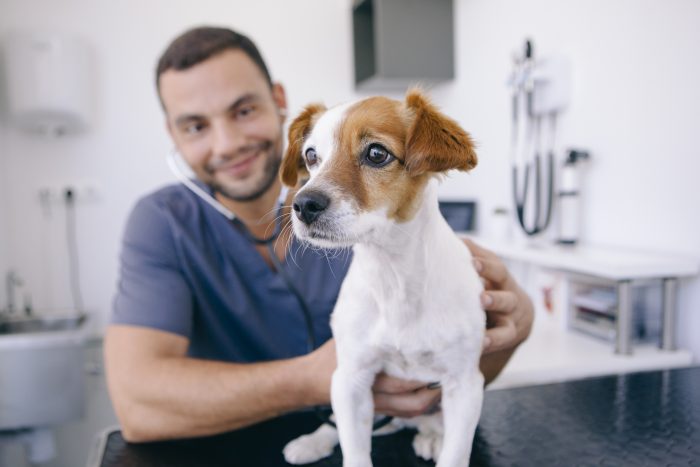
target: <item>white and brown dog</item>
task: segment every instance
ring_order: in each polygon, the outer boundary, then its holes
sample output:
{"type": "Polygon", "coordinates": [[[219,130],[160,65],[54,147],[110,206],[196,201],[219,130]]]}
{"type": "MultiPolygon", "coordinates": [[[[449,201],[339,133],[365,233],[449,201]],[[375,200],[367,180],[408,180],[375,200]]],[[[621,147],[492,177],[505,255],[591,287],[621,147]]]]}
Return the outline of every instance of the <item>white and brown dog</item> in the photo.
{"type": "Polygon", "coordinates": [[[480,303],[482,285],[465,244],[456,236],[439,213],[435,176],[452,169],[467,171],[477,165],[471,137],[453,121],[436,110],[418,90],[409,91],[404,102],[377,96],[326,110],[322,105],[310,105],[291,123],[288,146],[280,173],[285,184],[295,187],[300,178],[309,178],[293,199],[293,231],[302,240],[322,248],[354,247],[354,258],[343,284],[331,320],[337,351],[337,367],[332,380],[331,398],[338,431],[325,424],[315,432],[290,442],[285,449],[286,461],[305,464],[329,455],[339,438],[345,466],[371,466],[370,452],[373,417],[372,385],[379,371],[402,379],[442,383],[442,412],[402,421],[404,426],[415,426],[418,431],[413,444],[418,456],[437,460],[440,467],[468,465],[473,437],[481,411],[484,380],[479,367],[486,318],[480,303]]]}

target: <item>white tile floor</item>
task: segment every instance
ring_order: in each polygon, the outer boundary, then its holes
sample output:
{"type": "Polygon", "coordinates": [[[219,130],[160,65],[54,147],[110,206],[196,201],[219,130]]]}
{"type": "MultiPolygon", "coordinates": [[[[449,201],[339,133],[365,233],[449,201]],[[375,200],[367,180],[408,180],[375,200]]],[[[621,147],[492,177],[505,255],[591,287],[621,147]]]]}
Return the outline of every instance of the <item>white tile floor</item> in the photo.
{"type": "Polygon", "coordinates": [[[56,451],[56,455],[52,460],[38,464],[32,464],[27,459],[25,446],[18,442],[6,442],[0,443],[0,467],[84,467],[97,436],[105,429],[116,425],[117,421],[112,408],[107,391],[102,362],[102,341],[91,341],[86,346],[86,390],[85,413],[82,419],[76,420],[54,428],[56,451]]]}

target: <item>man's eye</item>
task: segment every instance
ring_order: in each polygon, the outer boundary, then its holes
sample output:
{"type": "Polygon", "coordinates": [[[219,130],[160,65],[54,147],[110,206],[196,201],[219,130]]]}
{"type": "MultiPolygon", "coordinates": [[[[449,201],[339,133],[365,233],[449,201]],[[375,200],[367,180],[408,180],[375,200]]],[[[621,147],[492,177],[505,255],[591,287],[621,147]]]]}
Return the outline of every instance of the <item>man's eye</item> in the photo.
{"type": "Polygon", "coordinates": [[[394,160],[394,156],[384,147],[379,144],[376,143],[369,145],[364,155],[364,160],[370,165],[374,167],[382,167],[388,164],[394,160]]]}
{"type": "Polygon", "coordinates": [[[305,158],[307,166],[311,166],[315,165],[318,161],[318,157],[316,152],[314,148],[308,148],[305,153],[305,158]]]}
{"type": "Polygon", "coordinates": [[[239,117],[245,118],[251,116],[254,112],[256,107],[252,106],[248,106],[238,109],[237,113],[235,114],[239,117]]]}
{"type": "Polygon", "coordinates": [[[189,135],[193,135],[198,133],[202,131],[203,130],[205,126],[203,123],[197,122],[195,123],[191,123],[185,126],[184,128],[184,132],[189,135]]]}

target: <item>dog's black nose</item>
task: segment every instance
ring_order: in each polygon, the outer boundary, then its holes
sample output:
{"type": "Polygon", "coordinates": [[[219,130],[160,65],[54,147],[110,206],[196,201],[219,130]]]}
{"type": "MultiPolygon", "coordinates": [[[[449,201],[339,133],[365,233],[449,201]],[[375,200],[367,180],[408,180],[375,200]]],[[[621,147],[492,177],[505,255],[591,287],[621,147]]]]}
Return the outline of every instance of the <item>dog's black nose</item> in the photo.
{"type": "Polygon", "coordinates": [[[293,204],[293,208],[297,217],[306,224],[309,225],[317,219],[324,210],[326,210],[330,203],[330,199],[323,193],[316,191],[305,191],[298,194],[295,198],[293,204]]]}

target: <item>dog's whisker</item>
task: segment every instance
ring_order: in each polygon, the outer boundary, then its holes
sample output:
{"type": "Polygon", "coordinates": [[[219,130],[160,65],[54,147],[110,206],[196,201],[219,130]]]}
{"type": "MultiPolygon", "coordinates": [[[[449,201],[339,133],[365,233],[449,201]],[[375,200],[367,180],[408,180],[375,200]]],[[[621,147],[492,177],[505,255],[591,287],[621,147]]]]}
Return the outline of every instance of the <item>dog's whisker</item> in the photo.
{"type": "MultiPolygon", "coordinates": [[[[285,236],[288,230],[291,226],[291,218],[285,222],[281,223],[282,227],[281,227],[279,236],[276,238],[275,243],[275,249],[280,238],[285,236]]],[[[288,236],[288,242],[290,238],[291,240],[291,236],[288,236]]],[[[289,243],[285,246],[289,247],[289,243]]],[[[280,218],[284,217],[284,215],[279,217],[280,218]]]]}

